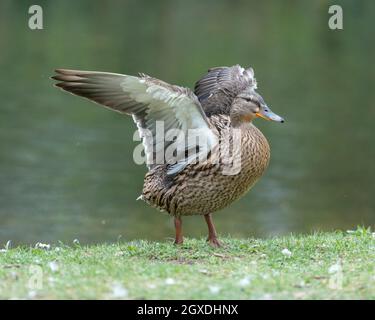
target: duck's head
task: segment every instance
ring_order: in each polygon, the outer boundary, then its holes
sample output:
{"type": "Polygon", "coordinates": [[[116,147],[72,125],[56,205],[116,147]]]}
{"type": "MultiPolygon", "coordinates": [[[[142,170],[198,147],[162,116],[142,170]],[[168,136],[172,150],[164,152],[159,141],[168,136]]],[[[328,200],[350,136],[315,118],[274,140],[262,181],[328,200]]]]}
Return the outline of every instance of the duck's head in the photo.
{"type": "Polygon", "coordinates": [[[271,110],[265,102],[261,95],[257,93],[254,89],[246,89],[238,94],[235,98],[232,104],[231,109],[231,116],[233,120],[240,123],[245,122],[250,122],[254,119],[258,117],[267,120],[282,123],[284,122],[284,119],[273,112],[271,110]]]}

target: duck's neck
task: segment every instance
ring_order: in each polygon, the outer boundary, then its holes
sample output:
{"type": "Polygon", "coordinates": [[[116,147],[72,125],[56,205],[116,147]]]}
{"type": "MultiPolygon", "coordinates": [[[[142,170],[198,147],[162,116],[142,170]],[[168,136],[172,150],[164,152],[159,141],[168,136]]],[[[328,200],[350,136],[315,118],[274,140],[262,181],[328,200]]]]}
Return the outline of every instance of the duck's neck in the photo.
{"type": "Polygon", "coordinates": [[[234,128],[238,128],[247,127],[251,124],[252,124],[253,117],[251,116],[238,114],[236,113],[231,113],[230,115],[231,123],[234,128]]]}

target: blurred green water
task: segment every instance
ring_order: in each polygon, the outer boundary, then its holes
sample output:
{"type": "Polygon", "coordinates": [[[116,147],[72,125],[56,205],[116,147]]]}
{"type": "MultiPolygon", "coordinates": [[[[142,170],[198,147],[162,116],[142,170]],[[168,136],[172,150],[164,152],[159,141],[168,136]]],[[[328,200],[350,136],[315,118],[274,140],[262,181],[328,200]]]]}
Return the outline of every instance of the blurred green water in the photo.
{"type": "MultiPolygon", "coordinates": [[[[350,228],[360,224],[374,225],[375,221],[375,150],[374,35],[375,3],[371,1],[269,1],[262,3],[254,1],[59,1],[0,1],[0,8],[0,162],[0,244],[12,239],[16,243],[71,241],[77,237],[82,243],[138,238],[161,239],[174,235],[170,218],[135,200],[141,192],[145,169],[132,161],[134,126],[131,119],[98,107],[91,103],[53,88],[50,76],[56,67],[109,71],[130,74],[144,72],[169,82],[192,87],[195,81],[211,66],[238,64],[255,68],[260,92],[275,112],[288,120],[283,126],[258,120],[256,124],[269,139],[272,151],[272,160],[268,171],[251,192],[239,201],[214,216],[219,232],[243,237],[350,228]],[[341,4],[344,11],[344,30],[334,32],[327,27],[329,4],[341,4]],[[38,3],[44,8],[44,30],[32,31],[28,28],[28,6],[38,3]]],[[[184,221],[186,235],[204,236],[206,229],[202,217],[188,217],[184,221]]]]}

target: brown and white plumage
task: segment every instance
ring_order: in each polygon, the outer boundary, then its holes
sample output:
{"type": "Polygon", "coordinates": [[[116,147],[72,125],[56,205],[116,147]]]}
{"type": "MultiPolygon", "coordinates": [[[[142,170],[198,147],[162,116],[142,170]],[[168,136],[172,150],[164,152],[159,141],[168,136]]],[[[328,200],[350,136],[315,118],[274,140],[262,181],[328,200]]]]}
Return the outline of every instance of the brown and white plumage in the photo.
{"type": "MultiPolygon", "coordinates": [[[[189,165],[177,175],[168,177],[163,167],[155,167],[146,174],[142,195],[142,199],[151,205],[174,216],[201,215],[208,214],[224,208],[244,194],[261,176],[268,165],[270,157],[269,145],[263,134],[252,124],[240,128],[241,136],[239,148],[233,148],[231,139],[233,132],[230,117],[225,115],[214,115],[209,118],[210,123],[216,130],[220,143],[220,150],[215,148],[206,161],[189,165]],[[239,157],[241,168],[231,174],[225,173],[223,155],[229,154],[232,150],[231,158],[239,157]]],[[[229,163],[229,170],[233,163],[229,163]]]]}
{"type": "Polygon", "coordinates": [[[235,97],[241,92],[246,89],[253,90],[257,89],[257,83],[254,76],[254,72],[252,68],[245,69],[238,65],[230,67],[217,67],[209,69],[206,75],[196,82],[194,91],[202,105],[204,110],[207,115],[218,114],[228,114],[230,110],[230,107],[235,97]]]}
{"type": "Polygon", "coordinates": [[[268,165],[270,155],[268,142],[264,136],[251,122],[256,116],[279,122],[285,121],[272,112],[259,94],[255,92],[256,82],[252,68],[245,69],[237,65],[232,67],[223,67],[213,68],[195,84],[195,94],[189,89],[176,86],[142,74],[138,77],[104,72],[57,69],[53,78],[59,82],[55,85],[64,90],[91,100],[115,111],[132,116],[139,129],[145,149],[149,170],[145,177],[144,186],[141,198],[149,204],[167,212],[175,217],[176,233],[176,243],[182,243],[181,224],[181,216],[197,214],[204,215],[209,228],[209,240],[212,245],[219,245],[211,218],[211,213],[223,208],[244,194],[260,177],[268,165]],[[185,139],[177,143],[183,143],[183,152],[177,157],[169,157],[165,151],[172,142],[156,136],[157,125],[160,120],[166,132],[172,129],[179,129],[185,139]],[[222,159],[223,151],[235,149],[231,154],[240,159],[241,166],[239,171],[232,174],[222,173],[228,159],[222,159]],[[196,130],[206,138],[207,147],[203,148],[191,142],[186,143],[189,132],[196,130]],[[235,145],[232,135],[235,129],[240,133],[239,148],[234,149],[235,145]]]}

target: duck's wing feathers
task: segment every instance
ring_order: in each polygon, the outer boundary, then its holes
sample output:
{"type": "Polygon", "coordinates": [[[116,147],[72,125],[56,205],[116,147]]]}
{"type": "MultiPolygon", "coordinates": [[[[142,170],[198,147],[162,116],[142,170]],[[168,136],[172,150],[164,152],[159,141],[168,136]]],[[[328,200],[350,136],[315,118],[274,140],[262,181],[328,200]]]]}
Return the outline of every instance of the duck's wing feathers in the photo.
{"type": "Polygon", "coordinates": [[[211,110],[214,105],[217,109],[217,113],[226,113],[227,109],[231,104],[235,96],[245,89],[250,88],[256,89],[257,83],[254,76],[254,72],[252,68],[245,69],[239,65],[228,67],[217,67],[209,69],[207,74],[206,74],[199,80],[195,84],[194,92],[201,103],[205,112],[211,115],[215,113],[214,110],[211,110]]]}
{"type": "Polygon", "coordinates": [[[208,121],[197,98],[191,90],[181,87],[169,84],[160,80],[141,74],[140,77],[104,72],[57,69],[53,79],[59,81],[56,85],[64,90],[91,100],[117,112],[132,115],[138,127],[144,146],[149,168],[160,163],[170,163],[167,174],[174,174],[180,171],[188,164],[194,161],[199,157],[206,157],[210,151],[217,143],[217,137],[211,129],[208,121]],[[187,139],[192,132],[203,136],[207,144],[203,147],[197,149],[196,139],[187,139]],[[169,146],[176,147],[180,153],[166,152],[169,146]],[[178,137],[173,140],[174,135],[178,137]],[[158,129],[162,130],[157,134],[158,129]],[[169,131],[169,139],[167,136],[169,131]]]}

